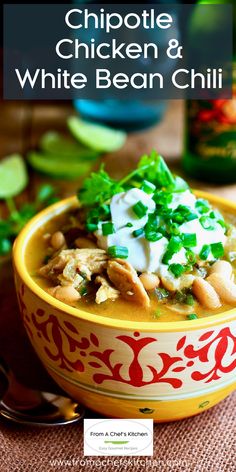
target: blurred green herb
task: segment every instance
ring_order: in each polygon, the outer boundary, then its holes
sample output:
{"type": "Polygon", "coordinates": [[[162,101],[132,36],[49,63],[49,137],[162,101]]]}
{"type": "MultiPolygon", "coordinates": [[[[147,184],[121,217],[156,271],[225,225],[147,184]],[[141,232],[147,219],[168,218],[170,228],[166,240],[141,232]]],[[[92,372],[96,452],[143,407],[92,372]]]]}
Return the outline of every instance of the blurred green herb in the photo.
{"type": "Polygon", "coordinates": [[[43,208],[53,203],[59,199],[56,196],[55,189],[49,184],[42,185],[38,190],[34,201],[24,203],[19,207],[16,206],[14,198],[24,190],[28,183],[28,176],[26,167],[23,158],[19,155],[13,155],[4,159],[0,165],[0,179],[1,183],[0,190],[0,198],[5,200],[9,214],[7,218],[3,219],[0,218],[0,257],[10,253],[14,239],[27,222],[39,211],[43,208]]]}
{"type": "Polygon", "coordinates": [[[79,190],[78,195],[79,201],[85,206],[92,206],[98,203],[101,204],[108,200],[114,195],[124,190],[120,183],[114,180],[104,171],[103,167],[102,165],[100,169],[97,173],[92,173],[91,176],[85,179],[82,188],[79,190]]]}
{"type": "Polygon", "coordinates": [[[159,319],[161,315],[161,310],[160,309],[156,309],[153,314],[153,318],[155,319],[159,319]]]}

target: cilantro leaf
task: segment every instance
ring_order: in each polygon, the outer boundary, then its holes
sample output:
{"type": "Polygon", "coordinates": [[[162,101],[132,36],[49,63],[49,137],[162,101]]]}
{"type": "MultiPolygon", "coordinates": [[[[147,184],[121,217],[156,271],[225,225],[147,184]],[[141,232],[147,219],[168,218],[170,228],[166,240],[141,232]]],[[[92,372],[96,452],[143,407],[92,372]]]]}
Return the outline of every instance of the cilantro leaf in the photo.
{"type": "Polygon", "coordinates": [[[78,192],[78,198],[83,206],[91,206],[97,203],[101,204],[110,199],[114,195],[119,192],[123,191],[123,187],[119,185],[119,183],[114,180],[101,168],[97,173],[93,172],[90,177],[85,179],[82,188],[78,192]]]}
{"type": "Polygon", "coordinates": [[[12,235],[12,230],[10,222],[6,220],[0,220],[0,239],[3,238],[9,237],[9,235],[12,235]]]}
{"type": "Polygon", "coordinates": [[[175,178],[169,169],[161,155],[160,155],[154,150],[152,150],[149,156],[145,154],[140,160],[138,166],[139,174],[142,179],[145,179],[156,185],[158,187],[165,187],[174,186],[175,182],[175,178]]]}
{"type": "Polygon", "coordinates": [[[0,256],[4,256],[10,253],[14,239],[21,230],[25,225],[38,211],[52,203],[52,199],[56,200],[55,190],[51,185],[45,184],[40,187],[37,194],[36,199],[32,202],[27,202],[23,204],[17,210],[14,200],[11,198],[7,198],[6,201],[8,208],[9,212],[9,216],[5,219],[0,219],[0,256]]]}

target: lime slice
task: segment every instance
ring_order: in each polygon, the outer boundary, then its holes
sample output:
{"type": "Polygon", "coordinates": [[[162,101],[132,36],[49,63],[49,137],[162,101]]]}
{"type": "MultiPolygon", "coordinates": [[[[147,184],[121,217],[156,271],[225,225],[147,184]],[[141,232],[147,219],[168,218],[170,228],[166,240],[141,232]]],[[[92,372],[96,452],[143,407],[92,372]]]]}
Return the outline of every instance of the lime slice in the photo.
{"type": "Polygon", "coordinates": [[[17,195],[22,192],[28,183],[28,178],[26,166],[22,156],[16,154],[7,157],[0,162],[0,198],[5,199],[13,197],[17,195]]]}
{"type": "Polygon", "coordinates": [[[84,121],[74,116],[68,118],[68,126],[73,136],[85,145],[92,149],[102,152],[109,152],[117,150],[123,146],[125,142],[126,138],[126,133],[122,131],[113,129],[105,126],[92,123],[84,121]]]}
{"type": "Polygon", "coordinates": [[[92,166],[91,162],[87,161],[79,161],[74,159],[69,158],[65,159],[58,158],[58,155],[46,154],[42,154],[35,152],[31,152],[28,156],[28,161],[33,168],[38,171],[48,175],[55,178],[69,179],[72,180],[77,178],[88,173],[92,166]]]}
{"type": "Polygon", "coordinates": [[[96,151],[86,148],[82,145],[79,144],[75,141],[68,139],[55,131],[51,131],[44,134],[41,138],[40,142],[40,146],[41,150],[47,153],[53,154],[62,157],[69,157],[77,159],[90,160],[94,160],[98,157],[98,153],[96,151]]]}

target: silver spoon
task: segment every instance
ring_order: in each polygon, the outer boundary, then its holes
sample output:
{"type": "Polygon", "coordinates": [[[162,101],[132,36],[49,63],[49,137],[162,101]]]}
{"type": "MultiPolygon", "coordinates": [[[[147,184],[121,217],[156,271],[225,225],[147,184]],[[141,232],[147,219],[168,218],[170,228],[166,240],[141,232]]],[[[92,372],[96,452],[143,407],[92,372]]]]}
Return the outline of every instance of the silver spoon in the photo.
{"type": "Polygon", "coordinates": [[[18,382],[13,374],[0,358],[0,416],[12,422],[35,426],[53,426],[69,424],[79,421],[83,418],[85,411],[83,407],[69,398],[56,394],[29,389],[18,382]]]}

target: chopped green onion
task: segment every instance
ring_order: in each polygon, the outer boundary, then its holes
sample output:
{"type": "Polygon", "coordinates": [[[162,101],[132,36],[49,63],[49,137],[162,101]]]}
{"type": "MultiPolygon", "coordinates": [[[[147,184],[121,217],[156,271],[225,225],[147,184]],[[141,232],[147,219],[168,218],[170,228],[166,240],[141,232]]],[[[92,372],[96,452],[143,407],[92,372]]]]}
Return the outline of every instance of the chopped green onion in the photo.
{"type": "Polygon", "coordinates": [[[108,247],[108,254],[113,258],[117,258],[126,259],[128,256],[128,248],[123,246],[117,246],[116,245],[108,247]]]}
{"type": "Polygon", "coordinates": [[[102,204],[101,206],[100,204],[101,213],[105,215],[109,215],[110,213],[110,206],[106,204],[102,204]]]}
{"type": "Polygon", "coordinates": [[[81,296],[81,297],[86,296],[88,292],[87,289],[86,285],[84,285],[80,288],[79,292],[81,296]]]}
{"type": "Polygon", "coordinates": [[[180,303],[185,303],[186,297],[186,293],[180,290],[181,291],[177,291],[175,295],[175,301],[179,302],[180,303]]]}
{"type": "MultiPolygon", "coordinates": [[[[180,216],[181,216],[183,220],[182,222],[185,221],[190,221],[198,218],[198,216],[194,213],[192,212],[190,208],[184,205],[179,205],[175,211],[174,213],[176,214],[175,221],[178,222],[177,219],[179,220],[181,220],[180,216]]],[[[182,221],[178,221],[180,222],[182,221]]]]}
{"type": "Polygon", "coordinates": [[[217,220],[217,223],[222,226],[223,229],[227,230],[229,227],[229,225],[223,220],[217,220]]]}
{"type": "Polygon", "coordinates": [[[209,203],[206,199],[200,198],[198,198],[195,204],[196,207],[203,206],[203,205],[208,207],[210,210],[210,206],[209,203]]]}
{"type": "Polygon", "coordinates": [[[190,211],[190,207],[180,204],[180,206],[179,204],[176,210],[182,214],[185,215],[189,213],[190,211]]]}
{"type": "Polygon", "coordinates": [[[186,253],[186,257],[189,263],[193,265],[196,263],[196,256],[193,251],[189,250],[187,250],[186,253]]]}
{"type": "Polygon", "coordinates": [[[190,306],[193,306],[194,305],[194,301],[195,301],[193,296],[192,294],[188,294],[186,295],[185,304],[186,304],[190,306]]]}
{"type": "Polygon", "coordinates": [[[144,205],[141,201],[139,201],[132,207],[134,212],[138,218],[141,218],[145,216],[148,210],[148,207],[144,205]]]}
{"type": "Polygon", "coordinates": [[[126,225],[126,227],[133,227],[133,224],[130,222],[129,221],[126,225]]]}
{"type": "Polygon", "coordinates": [[[198,316],[194,313],[190,314],[189,315],[188,313],[187,318],[190,320],[198,319],[198,316]]]}
{"type": "Polygon", "coordinates": [[[154,291],[155,295],[159,301],[160,301],[169,297],[170,293],[169,291],[163,288],[155,288],[154,291]]]}
{"type": "Polygon", "coordinates": [[[98,229],[98,225],[95,223],[86,223],[86,228],[87,232],[94,232],[98,229]]]}
{"type": "Polygon", "coordinates": [[[157,217],[155,213],[152,213],[148,215],[148,220],[145,226],[145,231],[157,231],[158,225],[160,222],[160,218],[157,217]]]}
{"type": "Polygon", "coordinates": [[[184,271],[187,272],[191,272],[193,269],[192,264],[186,264],[184,267],[184,271]]]}
{"type": "Polygon", "coordinates": [[[222,257],[224,254],[224,248],[222,243],[220,242],[218,243],[212,243],[210,247],[211,247],[211,251],[214,257],[214,258],[218,259],[222,257]]]}
{"type": "Polygon", "coordinates": [[[146,180],[145,179],[142,183],[141,190],[148,194],[152,194],[155,190],[156,189],[155,185],[150,182],[146,180]]]}
{"type": "Polygon", "coordinates": [[[199,207],[198,210],[200,214],[208,213],[209,212],[209,208],[205,206],[203,206],[203,205],[199,207]]]}
{"type": "Polygon", "coordinates": [[[106,222],[102,224],[102,232],[103,236],[107,236],[107,235],[115,233],[115,228],[113,223],[111,222],[106,222]]]}
{"type": "Polygon", "coordinates": [[[195,204],[195,206],[201,214],[208,213],[210,209],[209,205],[207,201],[202,199],[198,199],[195,204]]]}
{"type": "Polygon", "coordinates": [[[165,237],[169,236],[167,234],[167,233],[166,229],[162,227],[159,227],[158,230],[159,234],[160,233],[165,237]]]}
{"type": "Polygon", "coordinates": [[[145,237],[148,241],[153,242],[155,242],[159,240],[163,237],[162,233],[153,231],[145,231],[145,237]]]}
{"type": "Polygon", "coordinates": [[[93,208],[88,212],[86,221],[87,221],[88,225],[90,223],[97,224],[99,220],[110,215],[110,206],[106,204],[103,204],[98,207],[94,208],[93,208]]]}
{"type": "Polygon", "coordinates": [[[161,315],[160,309],[157,309],[153,314],[153,318],[156,319],[158,319],[161,315]]]}
{"type": "Polygon", "coordinates": [[[168,227],[168,231],[169,233],[174,235],[178,235],[180,234],[179,225],[176,223],[171,223],[168,227]]]}
{"type": "Polygon", "coordinates": [[[195,213],[191,212],[188,212],[190,213],[185,216],[185,219],[188,223],[188,221],[191,221],[198,218],[198,217],[195,213]]]}
{"type": "Polygon", "coordinates": [[[211,249],[210,245],[204,244],[199,254],[200,259],[204,260],[208,260],[207,259],[210,253],[211,249]]]}
{"type": "Polygon", "coordinates": [[[209,230],[214,230],[215,228],[215,227],[212,223],[211,219],[210,218],[206,216],[202,216],[199,221],[200,221],[201,224],[204,229],[209,230]]]}
{"type": "Polygon", "coordinates": [[[189,305],[193,305],[194,303],[194,298],[192,294],[186,292],[186,289],[181,290],[183,291],[177,291],[175,295],[175,300],[180,303],[189,305]]]}
{"type": "Polygon", "coordinates": [[[183,244],[180,237],[178,236],[171,236],[170,240],[167,247],[167,251],[171,251],[173,255],[174,254],[180,251],[180,250],[183,246],[183,244]]]}
{"type": "Polygon", "coordinates": [[[177,223],[181,224],[185,221],[184,216],[177,212],[174,212],[172,216],[172,220],[177,223]]]}
{"type": "Polygon", "coordinates": [[[173,197],[171,193],[166,192],[162,190],[156,191],[152,198],[158,206],[167,206],[172,201],[173,197]]]}
{"type": "Polygon", "coordinates": [[[223,217],[219,211],[215,209],[214,212],[216,220],[217,218],[217,223],[221,225],[224,230],[225,228],[225,230],[229,228],[230,227],[229,223],[225,222],[223,217]]]}
{"type": "Polygon", "coordinates": [[[160,218],[157,217],[155,213],[152,213],[148,215],[148,221],[145,226],[144,231],[145,229],[145,237],[148,241],[153,242],[154,242],[162,238],[163,236],[161,229],[160,227],[158,230],[158,225],[160,222],[160,218]]]}
{"type": "Polygon", "coordinates": [[[185,233],[181,235],[183,236],[182,237],[183,245],[185,248],[195,247],[197,245],[197,241],[196,234],[194,233],[185,233]]]}
{"type": "Polygon", "coordinates": [[[161,217],[165,219],[171,219],[173,215],[173,212],[171,208],[166,207],[163,205],[158,206],[156,203],[156,211],[159,217],[161,217]]]}
{"type": "Polygon", "coordinates": [[[185,270],[184,266],[182,264],[174,263],[172,264],[170,264],[169,269],[173,274],[176,278],[177,278],[182,275],[185,270]]]}
{"type": "Polygon", "coordinates": [[[161,217],[155,212],[156,213],[152,213],[148,215],[148,223],[146,224],[153,226],[154,228],[158,228],[160,226],[161,222],[161,217]]]}
{"type": "Polygon", "coordinates": [[[162,263],[166,265],[167,265],[173,256],[173,252],[168,250],[164,253],[162,260],[162,263]]]}
{"type": "Polygon", "coordinates": [[[142,235],[144,233],[144,229],[143,228],[139,228],[139,229],[133,231],[132,233],[134,237],[138,237],[142,235]]]}

